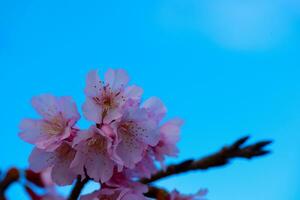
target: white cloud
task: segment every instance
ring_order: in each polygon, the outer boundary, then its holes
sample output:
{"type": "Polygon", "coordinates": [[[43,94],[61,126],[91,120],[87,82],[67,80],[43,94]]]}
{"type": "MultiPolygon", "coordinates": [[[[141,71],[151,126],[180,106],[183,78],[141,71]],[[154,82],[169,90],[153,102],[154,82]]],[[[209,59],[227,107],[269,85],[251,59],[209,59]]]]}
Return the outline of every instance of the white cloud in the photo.
{"type": "Polygon", "coordinates": [[[231,48],[239,50],[258,50],[272,48],[286,41],[290,30],[289,18],[280,1],[272,0],[246,0],[242,1],[238,0],[221,0],[199,1],[195,0],[181,1],[176,1],[164,1],[161,7],[160,16],[161,24],[169,31],[194,31],[201,36],[206,37],[220,46],[226,48],[231,48]]]}

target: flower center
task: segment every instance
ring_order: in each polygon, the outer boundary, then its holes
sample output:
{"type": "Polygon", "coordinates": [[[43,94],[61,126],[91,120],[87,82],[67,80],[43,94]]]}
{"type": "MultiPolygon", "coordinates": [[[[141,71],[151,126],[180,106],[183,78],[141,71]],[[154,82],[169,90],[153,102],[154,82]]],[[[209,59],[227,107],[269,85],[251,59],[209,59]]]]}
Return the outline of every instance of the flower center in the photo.
{"type": "Polygon", "coordinates": [[[119,127],[119,131],[126,134],[126,133],[130,133],[133,128],[135,127],[135,123],[132,121],[126,121],[128,122],[123,122],[119,127]]]}
{"type": "Polygon", "coordinates": [[[90,139],[89,139],[87,143],[87,145],[91,148],[95,150],[101,151],[101,152],[105,150],[106,145],[106,141],[103,139],[99,137],[94,137],[90,139]]]}
{"type": "Polygon", "coordinates": [[[109,87],[105,86],[102,91],[101,95],[93,98],[96,103],[102,107],[103,107],[103,110],[107,112],[110,109],[117,107],[118,105],[116,98],[120,93],[121,92],[113,92],[109,87]]]}
{"type": "Polygon", "coordinates": [[[52,135],[56,135],[60,134],[64,131],[67,124],[62,115],[60,114],[58,114],[58,115],[54,117],[50,120],[48,120],[44,121],[43,125],[43,129],[47,134],[52,135]]]}
{"type": "Polygon", "coordinates": [[[120,131],[120,133],[134,136],[142,132],[146,131],[146,129],[141,127],[142,126],[140,126],[135,122],[131,120],[130,121],[122,122],[120,126],[119,124],[118,131],[120,131]]]}
{"type": "Polygon", "coordinates": [[[72,151],[72,149],[68,144],[64,143],[56,150],[56,151],[60,157],[64,157],[72,151]]]}

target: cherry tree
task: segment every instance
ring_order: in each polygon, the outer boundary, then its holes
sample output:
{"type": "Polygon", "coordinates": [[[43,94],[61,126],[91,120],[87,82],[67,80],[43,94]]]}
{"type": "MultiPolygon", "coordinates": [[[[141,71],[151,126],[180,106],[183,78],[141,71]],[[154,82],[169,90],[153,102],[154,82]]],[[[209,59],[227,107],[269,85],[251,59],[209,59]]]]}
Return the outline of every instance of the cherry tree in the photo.
{"type": "Polygon", "coordinates": [[[142,101],[143,89],[135,85],[128,85],[130,79],[123,69],[109,69],[101,80],[97,70],[93,70],[88,73],[84,92],[86,97],[82,109],[83,117],[90,122],[90,127],[82,130],[77,124],[81,117],[76,104],[70,96],[57,97],[50,94],[45,94],[33,97],[31,102],[33,107],[40,116],[39,120],[27,118],[21,121],[19,135],[21,139],[33,145],[34,147],[29,157],[29,168],[22,173],[16,168],[12,168],[2,175],[0,183],[0,200],[7,199],[5,193],[8,187],[22,179],[24,188],[31,199],[36,200],[141,200],[153,199],[166,200],[201,200],[207,198],[207,189],[201,189],[195,194],[181,194],[178,190],[168,191],[156,185],[156,181],[170,176],[194,170],[205,170],[209,168],[225,165],[235,158],[242,158],[249,159],[270,153],[264,149],[271,141],[262,141],[246,146],[246,142],[250,137],[244,137],[214,153],[201,159],[193,159],[167,166],[164,161],[169,157],[176,157],[179,152],[177,145],[181,128],[184,123],[182,119],[176,117],[168,121],[164,120],[167,110],[160,98],[154,97],[142,101]],[[89,181],[99,182],[99,189],[88,194],[82,195],[82,190],[89,181]],[[74,185],[68,197],[62,196],[56,191],[58,186],[74,185]]]}

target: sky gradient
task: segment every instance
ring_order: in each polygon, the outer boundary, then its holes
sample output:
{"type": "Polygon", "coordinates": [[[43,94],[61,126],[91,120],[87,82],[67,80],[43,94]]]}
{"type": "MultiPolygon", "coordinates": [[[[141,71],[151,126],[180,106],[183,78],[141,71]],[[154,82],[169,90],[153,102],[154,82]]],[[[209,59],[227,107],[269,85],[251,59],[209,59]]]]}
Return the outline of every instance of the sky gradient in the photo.
{"type": "MultiPolygon", "coordinates": [[[[0,0],[0,109],[2,113],[0,117],[2,142],[0,146],[1,163],[0,168],[5,169],[10,166],[26,167],[28,156],[32,147],[19,139],[17,135],[20,120],[25,117],[37,117],[29,103],[32,96],[44,93],[73,96],[80,107],[84,100],[83,91],[86,73],[92,69],[98,69],[103,74],[107,68],[122,68],[128,71],[131,78],[131,82],[143,87],[145,92],[144,97],[156,96],[162,99],[168,108],[168,118],[179,116],[185,121],[179,146],[181,151],[179,158],[170,160],[174,162],[193,157],[200,157],[212,152],[244,135],[252,135],[253,141],[263,139],[273,139],[272,154],[249,162],[244,160],[235,160],[228,166],[203,172],[189,173],[161,181],[157,184],[169,189],[175,188],[186,193],[194,193],[200,188],[209,188],[208,200],[300,200],[300,144],[300,36],[300,3],[296,0],[205,0],[201,1],[193,0],[113,1],[70,1],[62,0],[42,1],[32,0],[24,1],[14,0],[8,1],[0,0]]],[[[16,187],[9,191],[11,199],[25,199],[20,188],[16,187]]],[[[80,123],[84,128],[90,124],[83,119],[80,123]]]]}

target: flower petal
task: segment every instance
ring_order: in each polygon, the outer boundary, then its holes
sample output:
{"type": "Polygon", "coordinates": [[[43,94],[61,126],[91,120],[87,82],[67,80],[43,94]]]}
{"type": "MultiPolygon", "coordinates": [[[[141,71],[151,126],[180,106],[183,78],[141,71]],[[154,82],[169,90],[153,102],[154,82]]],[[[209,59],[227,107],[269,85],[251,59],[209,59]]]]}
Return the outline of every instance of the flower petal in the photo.
{"type": "Polygon", "coordinates": [[[108,124],[115,120],[119,119],[122,115],[122,112],[118,109],[111,109],[105,116],[104,120],[103,120],[105,124],[108,124]]]}
{"type": "Polygon", "coordinates": [[[67,119],[73,119],[75,121],[79,120],[80,116],[80,115],[77,108],[76,104],[72,99],[72,97],[64,96],[59,99],[60,111],[61,111],[64,118],[67,119]]]}
{"type": "Polygon", "coordinates": [[[94,102],[94,100],[88,97],[87,97],[85,102],[82,107],[83,114],[85,117],[87,119],[96,123],[101,123],[102,121],[102,108],[94,102]]]}
{"type": "Polygon", "coordinates": [[[160,131],[163,137],[163,139],[166,143],[170,144],[174,144],[178,142],[179,138],[180,129],[184,122],[183,121],[183,120],[175,118],[167,122],[163,125],[161,126],[160,131]]]}
{"type": "Polygon", "coordinates": [[[34,148],[29,158],[30,167],[33,171],[38,172],[40,172],[50,167],[54,164],[56,158],[55,153],[51,152],[47,152],[37,148],[34,148]]]}
{"type": "Polygon", "coordinates": [[[125,95],[127,99],[138,100],[140,100],[143,93],[143,89],[137,86],[133,85],[134,86],[130,86],[126,87],[126,88],[124,92],[124,97],[125,95]]]}
{"type": "Polygon", "coordinates": [[[112,177],[114,168],[114,164],[112,160],[105,154],[94,152],[95,153],[90,153],[85,166],[87,170],[87,174],[92,178],[97,181],[105,182],[107,181],[112,177]]]}
{"type": "Polygon", "coordinates": [[[121,141],[118,145],[116,149],[116,151],[118,155],[123,161],[125,166],[132,169],[133,168],[136,166],[134,165],[140,161],[141,161],[143,152],[145,149],[145,145],[140,142],[136,140],[132,137],[127,135],[122,135],[121,137],[121,141]]]}
{"type": "Polygon", "coordinates": [[[160,136],[159,135],[159,131],[157,127],[155,122],[154,121],[149,119],[148,121],[139,122],[138,125],[140,127],[140,131],[136,132],[136,138],[144,143],[149,145],[151,146],[155,146],[159,141],[160,136]]]}
{"type": "Polygon", "coordinates": [[[46,119],[50,119],[55,116],[59,113],[59,106],[57,102],[57,98],[50,94],[44,94],[39,96],[33,97],[31,101],[32,105],[40,115],[46,119]]]}
{"type": "Polygon", "coordinates": [[[93,70],[89,72],[87,76],[86,81],[85,94],[89,97],[93,97],[98,96],[101,92],[102,88],[102,84],[99,77],[98,72],[98,70],[93,70]]]}
{"type": "Polygon", "coordinates": [[[19,135],[23,140],[32,144],[34,144],[38,141],[42,139],[47,137],[44,133],[43,135],[42,124],[43,123],[41,120],[25,119],[23,120],[22,120],[19,127],[21,131],[19,134],[19,135]]]}
{"type": "Polygon", "coordinates": [[[166,108],[161,100],[155,97],[151,97],[143,103],[142,107],[144,107],[148,112],[150,117],[156,119],[158,121],[160,121],[165,115],[167,111],[167,109],[166,108]]]}
{"type": "Polygon", "coordinates": [[[61,186],[68,185],[72,184],[77,175],[70,169],[70,165],[75,155],[75,151],[70,151],[62,157],[58,158],[52,170],[51,176],[53,181],[57,184],[61,186]]]}
{"type": "Polygon", "coordinates": [[[127,84],[129,80],[129,79],[128,75],[126,71],[121,69],[113,70],[114,69],[110,69],[106,72],[105,77],[105,83],[109,85],[113,90],[118,90],[124,88],[127,84]]]}

